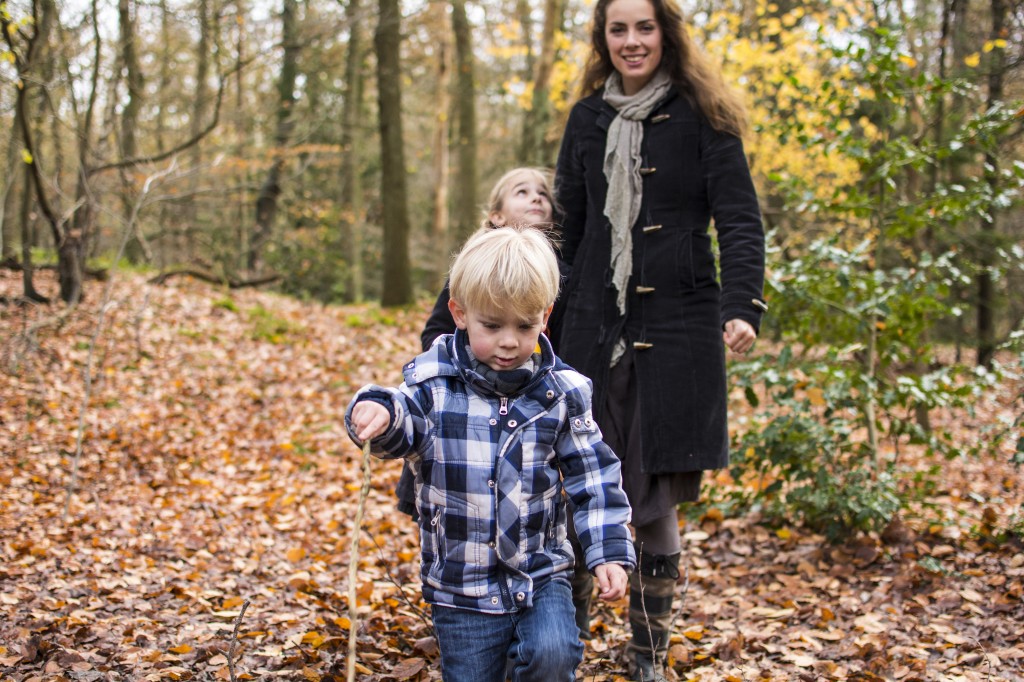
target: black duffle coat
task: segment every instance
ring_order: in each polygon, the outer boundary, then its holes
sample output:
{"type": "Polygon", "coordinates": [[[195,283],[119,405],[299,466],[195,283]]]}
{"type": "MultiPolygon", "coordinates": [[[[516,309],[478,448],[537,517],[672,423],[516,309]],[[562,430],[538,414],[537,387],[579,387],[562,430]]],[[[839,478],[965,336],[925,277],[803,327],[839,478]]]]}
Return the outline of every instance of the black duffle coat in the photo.
{"type": "Polygon", "coordinates": [[[727,391],[723,326],[728,319],[743,319],[759,330],[763,304],[764,234],[758,200],[740,138],[715,131],[682,94],[673,89],[643,123],[641,174],[644,194],[638,220],[632,229],[633,261],[624,317],[618,311],[610,264],[610,223],[603,213],[607,184],[603,169],[607,130],[617,112],[597,93],[579,101],[570,113],[557,161],[555,190],[562,212],[561,255],[572,271],[561,295],[565,306],[557,339],[560,357],[594,381],[599,422],[606,395],[612,350],[620,337],[633,347],[642,420],[644,474],[660,474],[716,469],[728,464],[727,391]],[[717,263],[708,227],[713,218],[720,255],[717,263]]]}

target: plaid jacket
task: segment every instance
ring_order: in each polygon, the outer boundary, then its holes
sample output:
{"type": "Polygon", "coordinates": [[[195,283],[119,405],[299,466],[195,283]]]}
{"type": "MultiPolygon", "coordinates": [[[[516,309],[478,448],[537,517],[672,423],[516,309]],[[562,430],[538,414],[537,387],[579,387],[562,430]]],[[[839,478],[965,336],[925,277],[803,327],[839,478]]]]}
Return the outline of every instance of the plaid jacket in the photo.
{"type": "Polygon", "coordinates": [[[604,442],[591,413],[591,383],[555,357],[546,338],[541,336],[541,367],[517,396],[499,397],[481,375],[471,370],[465,350],[455,353],[455,335],[446,335],[404,367],[404,383],[396,389],[369,385],[359,390],[345,414],[349,435],[358,443],[349,419],[355,402],[368,399],[384,403],[393,414],[388,430],[370,443],[373,454],[385,458],[407,457],[415,473],[421,542],[421,574],[424,597],[428,603],[502,614],[531,606],[535,590],[556,575],[569,573],[575,563],[567,536],[565,491],[575,512],[573,518],[589,570],[603,563],[621,563],[629,572],[636,563],[629,529],[630,508],[621,486],[619,459],[604,442]]]}

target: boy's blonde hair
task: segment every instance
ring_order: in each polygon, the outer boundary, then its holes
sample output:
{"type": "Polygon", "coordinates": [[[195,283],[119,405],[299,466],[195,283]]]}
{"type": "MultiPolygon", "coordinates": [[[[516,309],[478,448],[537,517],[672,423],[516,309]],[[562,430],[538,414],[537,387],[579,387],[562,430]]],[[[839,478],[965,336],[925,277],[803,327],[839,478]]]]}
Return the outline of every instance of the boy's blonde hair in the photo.
{"type": "Polygon", "coordinates": [[[482,228],[471,236],[455,259],[451,268],[449,285],[450,297],[465,309],[492,311],[510,310],[524,317],[546,310],[553,304],[558,293],[560,275],[553,245],[544,232],[530,225],[515,224],[496,228],[482,228]]]}
{"type": "Polygon", "coordinates": [[[506,194],[517,179],[523,175],[531,176],[538,181],[547,192],[554,213],[558,212],[552,187],[552,174],[550,170],[540,167],[517,167],[508,171],[497,180],[492,188],[488,201],[482,227],[496,227],[491,221],[491,216],[495,213],[503,213],[503,200],[506,194]]]}

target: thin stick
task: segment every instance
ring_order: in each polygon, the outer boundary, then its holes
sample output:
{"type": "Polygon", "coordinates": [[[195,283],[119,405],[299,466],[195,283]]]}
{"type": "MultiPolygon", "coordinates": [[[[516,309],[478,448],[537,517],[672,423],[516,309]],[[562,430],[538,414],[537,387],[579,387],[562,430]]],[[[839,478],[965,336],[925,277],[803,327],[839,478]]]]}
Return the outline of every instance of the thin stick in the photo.
{"type": "Polygon", "coordinates": [[[227,656],[231,682],[236,682],[236,677],[234,665],[234,656],[235,646],[237,642],[237,637],[240,625],[245,612],[251,602],[247,598],[243,603],[239,613],[236,618],[227,656]]]}
{"type": "Polygon", "coordinates": [[[363,479],[359,497],[356,515],[353,525],[349,567],[349,589],[348,593],[349,615],[349,645],[347,667],[347,682],[355,682],[356,651],[358,620],[356,598],[356,587],[358,563],[358,548],[360,532],[365,503],[370,487],[370,444],[368,439],[363,445],[362,471],[363,479]]]}

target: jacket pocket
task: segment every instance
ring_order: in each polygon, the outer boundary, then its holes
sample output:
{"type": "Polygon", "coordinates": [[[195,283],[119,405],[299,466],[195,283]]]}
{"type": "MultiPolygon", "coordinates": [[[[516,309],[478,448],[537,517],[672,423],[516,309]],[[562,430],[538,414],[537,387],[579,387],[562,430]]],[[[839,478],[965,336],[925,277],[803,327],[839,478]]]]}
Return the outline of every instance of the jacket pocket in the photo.
{"type": "Polygon", "coordinates": [[[683,230],[680,234],[676,252],[676,265],[678,281],[682,291],[692,291],[706,287],[717,285],[717,269],[710,235],[706,232],[683,230]]]}

